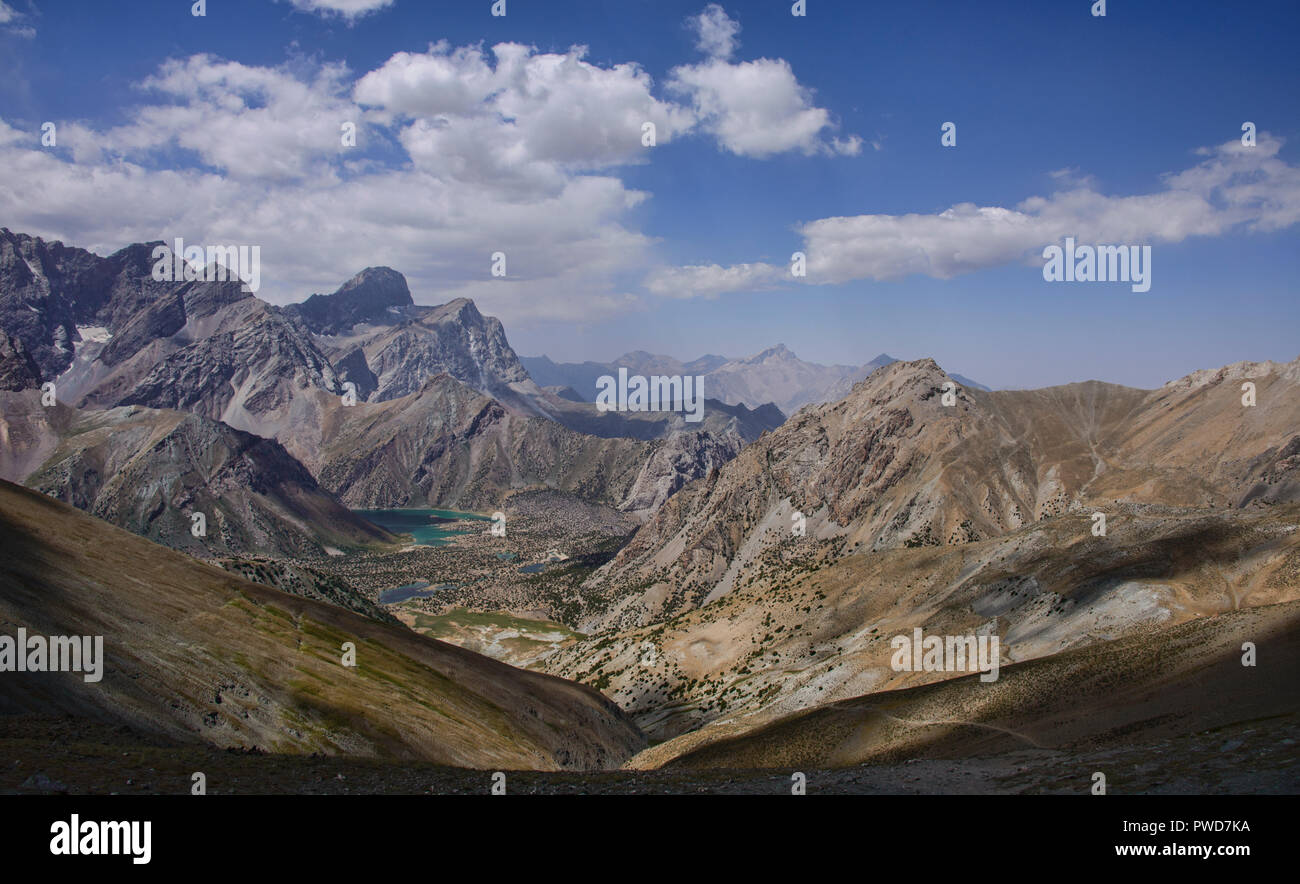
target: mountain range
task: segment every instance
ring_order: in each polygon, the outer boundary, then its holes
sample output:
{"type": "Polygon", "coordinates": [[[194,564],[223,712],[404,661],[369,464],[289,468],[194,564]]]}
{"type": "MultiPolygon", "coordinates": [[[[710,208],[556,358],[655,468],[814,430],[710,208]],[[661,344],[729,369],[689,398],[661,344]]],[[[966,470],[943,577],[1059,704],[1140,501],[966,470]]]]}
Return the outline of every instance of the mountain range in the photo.
{"type": "Polygon", "coordinates": [[[1289,363],[1242,363],[1214,372],[1199,372],[1151,392],[1093,381],[1032,391],[985,392],[963,387],[947,407],[941,393],[949,377],[933,360],[893,363],[857,385],[845,400],[805,410],[754,444],[703,483],[696,483],[661,509],[607,568],[610,580],[664,574],[712,599],[734,587],[738,573],[773,542],[784,542],[794,511],[805,515],[807,536],[855,551],[964,543],[995,537],[1055,515],[1092,510],[1115,501],[1218,508],[1300,501],[1300,360],[1289,363]],[[1254,382],[1268,407],[1243,407],[1239,387],[1246,378],[1254,382]],[[1224,452],[1207,461],[1206,448],[1224,452]]]}
{"type": "MultiPolygon", "coordinates": [[[[495,508],[510,492],[534,488],[577,489],[610,506],[647,514],[681,486],[734,456],[743,446],[785,419],[774,406],[752,409],[708,400],[703,423],[690,424],[678,413],[612,413],[547,393],[528,376],[495,317],[484,317],[467,298],[432,307],[417,306],[402,275],[385,267],[366,268],[335,291],[280,309],[258,299],[235,281],[156,282],[151,274],[152,243],[130,246],[108,257],[0,229],[0,380],[13,392],[53,381],[58,402],[79,414],[52,421],[37,408],[19,407],[5,414],[9,433],[32,440],[29,452],[5,459],[3,478],[29,483],[148,536],[193,551],[199,547],[177,529],[179,510],[226,496],[228,483],[215,469],[180,469],[170,485],[140,470],[123,470],[109,483],[96,472],[104,451],[54,452],[53,439],[78,439],[87,414],[105,412],[134,427],[158,423],[219,437],[239,452],[265,452],[257,467],[244,455],[249,489],[295,485],[320,518],[305,519],[295,507],[262,496],[245,529],[221,533],[222,543],[203,547],[211,555],[267,550],[292,555],[392,538],[342,513],[343,508],[417,505],[495,508]],[[254,437],[280,443],[269,447],[252,444],[254,437]]],[[[114,465],[143,462],[141,454],[121,449],[114,465]]]]}
{"type": "Polygon", "coordinates": [[[501,323],[464,298],[422,307],[394,269],[367,267],[335,291],[276,308],[229,281],[154,282],[146,243],[105,256],[0,229],[0,523],[5,529],[0,620],[53,634],[104,634],[110,657],[102,690],[63,675],[3,683],[0,711],[101,721],[153,740],[506,769],[829,767],[991,753],[1100,747],[1294,719],[1300,711],[1286,685],[1295,661],[1300,558],[1300,362],[1246,362],[1195,372],[1151,391],[1092,381],[1034,390],[991,391],[926,359],[820,367],[777,345],[744,360],[711,355],[689,362],[637,351],[606,365],[518,358],[501,323]],[[432,553],[365,520],[355,509],[448,508],[488,512],[511,511],[511,544],[471,539],[432,553]],[[597,410],[594,379],[623,367],[635,375],[703,374],[706,417],[597,410]],[[894,667],[891,637],[915,633],[998,638],[1000,679],[894,667]],[[484,650],[511,642],[527,672],[428,636],[473,634],[484,650]],[[431,596],[389,604],[380,591],[445,581],[431,596]],[[1234,662],[1246,641],[1262,648],[1258,678],[1234,662]],[[338,662],[348,641],[359,655],[355,669],[338,662]],[[437,592],[467,609],[449,618],[437,592]]]}
{"type": "Polygon", "coordinates": [[[604,684],[653,739],[673,737],[737,715],[770,714],[917,683],[925,675],[891,671],[889,637],[923,627],[929,634],[992,632],[1001,636],[1004,660],[1026,660],[1196,617],[1300,599],[1295,569],[1300,563],[1300,363],[1243,363],[1190,375],[1151,392],[1095,382],[1031,391],[985,392],[962,388],[951,407],[941,404],[946,375],[931,359],[887,366],[859,384],[841,402],[806,408],[716,471],[676,493],[583,588],[588,597],[605,599],[578,627],[594,637],[562,649],[547,661],[547,671],[604,684]],[[1255,384],[1259,405],[1243,405],[1241,386],[1255,384]],[[656,666],[639,666],[647,644],[655,649],[656,666]],[[1096,513],[1107,519],[1099,536],[1096,513]]]}
{"type": "MultiPolygon", "coordinates": [[[[521,357],[521,362],[538,384],[578,401],[595,401],[598,378],[605,375],[616,376],[620,367],[627,368],[630,375],[703,375],[705,391],[727,404],[757,407],[770,403],[787,415],[792,415],[805,405],[842,399],[853,386],[877,369],[898,361],[884,353],[862,366],[822,365],[801,360],[784,345],[779,344],[749,357],[736,359],[707,355],[688,362],[681,362],[671,357],[634,350],[610,362],[557,363],[546,357],[521,357]]],[[[952,379],[963,386],[987,391],[987,387],[953,373],[952,379]]]]}

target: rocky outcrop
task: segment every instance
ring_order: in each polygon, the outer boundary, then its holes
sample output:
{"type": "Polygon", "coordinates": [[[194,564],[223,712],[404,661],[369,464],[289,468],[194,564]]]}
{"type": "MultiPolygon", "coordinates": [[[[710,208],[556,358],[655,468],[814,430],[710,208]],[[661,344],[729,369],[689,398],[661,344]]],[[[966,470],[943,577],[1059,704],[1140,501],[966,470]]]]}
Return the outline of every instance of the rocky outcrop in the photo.
{"type": "Polygon", "coordinates": [[[719,435],[708,432],[675,432],[660,442],[646,460],[624,501],[620,505],[623,510],[648,514],[657,510],[666,500],[691,481],[708,475],[735,457],[746,444],[744,439],[732,428],[719,435]]]}
{"type": "Polygon", "coordinates": [[[362,401],[368,400],[378,388],[378,379],[369,368],[364,352],[360,347],[354,347],[334,363],[335,373],[342,389],[346,390],[346,384],[350,382],[355,385],[357,398],[362,401]]]}
{"type": "Polygon", "coordinates": [[[42,381],[40,369],[20,338],[10,336],[0,330],[0,391],[17,391],[40,386],[42,381]]]}
{"type": "Polygon", "coordinates": [[[46,378],[54,378],[68,367],[83,340],[82,329],[105,328],[110,335],[118,331],[159,296],[172,290],[172,283],[155,283],[150,277],[152,243],[132,245],[104,258],[81,249],[0,228],[0,328],[22,340],[46,378]]]}
{"type": "Polygon", "coordinates": [[[516,385],[529,385],[529,392],[538,392],[506,339],[504,328],[496,318],[483,316],[470,300],[461,298],[437,307],[422,308],[419,317],[379,331],[358,342],[365,352],[367,364],[379,381],[373,401],[384,401],[401,397],[419,390],[428,378],[444,373],[486,394],[515,404],[521,397],[516,385]]]}
{"type": "Polygon", "coordinates": [[[287,307],[286,311],[302,319],[305,325],[315,334],[330,335],[348,334],[359,323],[391,322],[394,315],[401,315],[401,308],[415,306],[404,276],[388,267],[371,267],[363,270],[330,295],[314,294],[301,303],[287,307]]]}

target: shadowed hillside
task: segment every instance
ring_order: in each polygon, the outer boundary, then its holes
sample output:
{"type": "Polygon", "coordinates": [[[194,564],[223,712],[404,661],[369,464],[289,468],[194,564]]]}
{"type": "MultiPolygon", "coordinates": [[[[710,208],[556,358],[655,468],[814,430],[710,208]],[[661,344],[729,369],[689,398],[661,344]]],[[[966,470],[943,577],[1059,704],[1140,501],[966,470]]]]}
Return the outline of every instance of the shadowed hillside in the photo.
{"type": "Polygon", "coordinates": [[[1300,668],[1300,603],[1294,602],[1200,619],[1178,626],[1003,668],[996,682],[982,684],[977,674],[910,689],[877,693],[811,709],[749,730],[723,728],[691,734],[647,750],[629,763],[633,766],[758,768],[836,767],[919,758],[953,758],[1002,753],[1026,747],[1079,750],[1141,742],[1294,714],[1300,710],[1294,679],[1300,668]],[[1242,666],[1242,643],[1254,642],[1258,654],[1256,666],[1242,666]]]}
{"type": "Polygon", "coordinates": [[[7,673],[0,682],[0,711],[88,717],[169,738],[197,740],[221,747],[253,747],[289,754],[322,753],[424,760],[461,767],[554,769],[615,766],[644,744],[640,734],[609,701],[591,689],[548,676],[518,670],[478,655],[339,608],[248,582],[116,528],[61,503],[9,483],[0,483],[0,627],[12,636],[20,626],[40,635],[103,635],[106,661],[101,683],[85,683],[79,673],[7,673]],[[341,666],[344,642],[355,643],[356,668],[341,666]]]}

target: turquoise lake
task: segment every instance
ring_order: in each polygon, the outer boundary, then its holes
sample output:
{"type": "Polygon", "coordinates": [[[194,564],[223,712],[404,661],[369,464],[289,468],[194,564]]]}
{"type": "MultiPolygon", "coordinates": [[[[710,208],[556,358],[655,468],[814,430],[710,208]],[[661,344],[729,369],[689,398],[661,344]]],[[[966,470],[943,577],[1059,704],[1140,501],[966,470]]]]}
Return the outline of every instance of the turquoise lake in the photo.
{"type": "Polygon", "coordinates": [[[491,521],[490,517],[476,514],[443,509],[426,508],[422,509],[397,509],[353,510],[359,515],[371,522],[393,533],[411,535],[418,545],[446,545],[455,535],[472,533],[463,529],[455,530],[448,526],[459,520],[491,521]]]}

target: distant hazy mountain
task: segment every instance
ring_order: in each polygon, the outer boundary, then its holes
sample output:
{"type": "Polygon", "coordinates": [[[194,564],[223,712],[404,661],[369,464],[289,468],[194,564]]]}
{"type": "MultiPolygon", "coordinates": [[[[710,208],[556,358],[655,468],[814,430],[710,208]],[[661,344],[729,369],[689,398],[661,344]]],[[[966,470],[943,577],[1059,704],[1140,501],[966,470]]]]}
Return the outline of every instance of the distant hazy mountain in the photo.
{"type": "MultiPolygon", "coordinates": [[[[556,363],[546,356],[519,358],[529,374],[541,386],[568,386],[589,402],[595,402],[600,377],[606,375],[616,376],[618,367],[626,367],[631,375],[693,375],[706,374],[726,362],[725,356],[707,355],[688,362],[682,362],[672,357],[652,354],[642,351],[632,351],[610,362],[556,363]]],[[[706,396],[713,396],[711,390],[706,386],[706,396]]],[[[764,403],[754,403],[755,407],[764,403]]]]}
{"type": "Polygon", "coordinates": [[[787,414],[792,415],[801,407],[809,403],[842,398],[854,384],[869,375],[877,366],[894,360],[882,355],[866,366],[823,365],[802,361],[784,345],[776,345],[750,357],[732,360],[718,367],[706,377],[706,388],[725,401],[755,405],[765,401],[773,402],[787,414]]]}
{"type": "Polygon", "coordinates": [[[566,385],[558,385],[544,387],[545,391],[567,401],[578,403],[583,403],[588,402],[576,390],[566,385]]]}
{"type": "Polygon", "coordinates": [[[966,388],[971,388],[987,392],[992,392],[991,388],[957,373],[949,373],[949,376],[960,385],[966,388]]]}
{"type": "MultiPolygon", "coordinates": [[[[618,367],[627,367],[630,374],[655,375],[704,375],[705,395],[733,405],[746,405],[754,409],[771,402],[788,417],[806,404],[833,401],[844,397],[859,382],[876,369],[897,360],[884,353],[862,366],[833,365],[826,366],[801,360],[784,345],[780,344],[749,357],[733,360],[711,354],[689,362],[680,362],[672,357],[634,351],[609,362],[557,363],[545,356],[519,358],[537,384],[545,386],[568,386],[591,402],[596,399],[597,379],[603,375],[616,375],[618,367]]],[[[960,375],[950,375],[958,384],[983,390],[989,389],[960,375]]]]}

